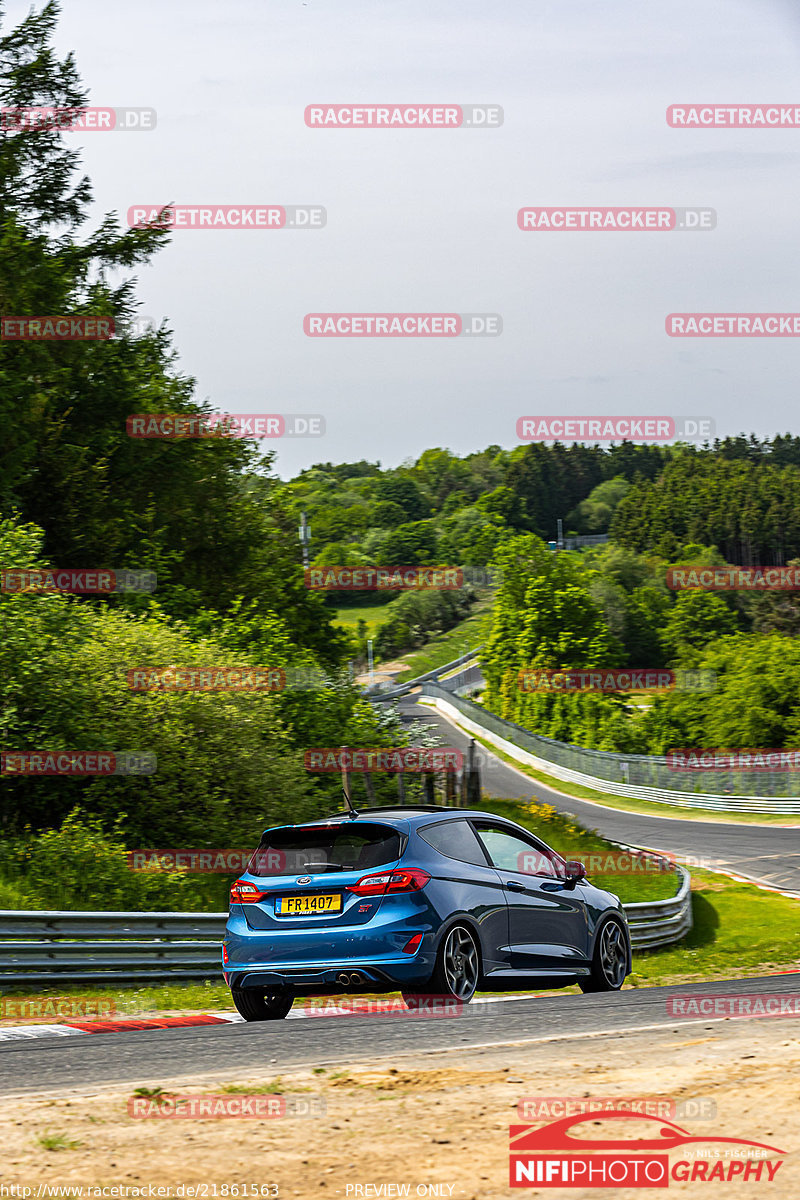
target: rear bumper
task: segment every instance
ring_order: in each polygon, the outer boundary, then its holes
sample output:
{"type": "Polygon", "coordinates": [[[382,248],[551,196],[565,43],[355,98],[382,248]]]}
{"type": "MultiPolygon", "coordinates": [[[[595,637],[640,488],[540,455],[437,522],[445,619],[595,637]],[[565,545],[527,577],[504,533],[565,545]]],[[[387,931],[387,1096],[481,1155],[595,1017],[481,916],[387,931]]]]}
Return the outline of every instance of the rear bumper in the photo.
{"type": "Polygon", "coordinates": [[[227,962],[222,965],[225,979],[230,987],[290,988],[294,990],[392,990],[429,979],[435,967],[436,935],[427,904],[417,896],[408,901],[405,896],[401,912],[384,905],[377,918],[364,925],[354,924],[336,928],[324,925],[302,928],[276,926],[260,929],[250,927],[239,912],[232,909],[225,935],[227,962]],[[422,941],[413,953],[405,953],[403,949],[414,936],[421,933],[422,941]],[[339,976],[360,976],[356,983],[343,983],[339,976]]]}
{"type": "Polygon", "coordinates": [[[395,990],[400,986],[424,982],[431,974],[433,966],[410,956],[403,961],[382,961],[379,966],[372,962],[357,962],[351,959],[338,964],[332,963],[322,967],[317,963],[299,967],[295,962],[289,966],[274,964],[229,964],[224,970],[225,982],[232,988],[245,988],[284,989],[307,992],[319,991],[328,994],[334,992],[395,990]]]}

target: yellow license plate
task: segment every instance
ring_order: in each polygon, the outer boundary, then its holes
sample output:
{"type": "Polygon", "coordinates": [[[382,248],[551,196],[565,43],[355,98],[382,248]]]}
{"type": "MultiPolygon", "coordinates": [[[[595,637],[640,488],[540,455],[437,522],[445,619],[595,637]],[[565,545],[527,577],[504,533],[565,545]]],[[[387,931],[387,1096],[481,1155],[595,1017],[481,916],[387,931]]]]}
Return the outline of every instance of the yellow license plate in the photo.
{"type": "Polygon", "coordinates": [[[342,894],[313,894],[298,896],[276,898],[276,915],[300,915],[333,913],[342,911],[342,894]]]}

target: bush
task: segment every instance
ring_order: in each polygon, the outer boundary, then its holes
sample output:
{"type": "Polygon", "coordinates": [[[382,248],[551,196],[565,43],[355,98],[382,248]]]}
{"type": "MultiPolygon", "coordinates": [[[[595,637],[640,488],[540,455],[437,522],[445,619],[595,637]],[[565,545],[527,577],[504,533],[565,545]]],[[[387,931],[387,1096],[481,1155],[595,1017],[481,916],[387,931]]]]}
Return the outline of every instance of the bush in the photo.
{"type": "Polygon", "coordinates": [[[469,614],[475,595],[471,588],[462,588],[457,591],[406,592],[397,597],[387,608],[388,620],[381,624],[375,634],[375,649],[379,658],[385,660],[410,649],[416,649],[433,637],[452,628],[469,614]]]}
{"type": "Polygon", "coordinates": [[[105,834],[99,819],[83,817],[77,810],[66,818],[61,828],[19,838],[6,845],[0,863],[7,881],[14,884],[26,908],[55,910],[142,911],[195,911],[198,905],[196,884],[185,872],[133,872],[128,865],[126,847],[119,833],[105,834]]]}

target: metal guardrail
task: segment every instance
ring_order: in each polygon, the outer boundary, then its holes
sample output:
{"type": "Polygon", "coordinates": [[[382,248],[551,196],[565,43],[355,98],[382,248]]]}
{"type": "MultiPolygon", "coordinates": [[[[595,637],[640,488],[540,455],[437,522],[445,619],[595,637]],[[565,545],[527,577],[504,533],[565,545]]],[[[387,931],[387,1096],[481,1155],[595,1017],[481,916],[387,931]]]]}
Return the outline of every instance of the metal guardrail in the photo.
{"type": "Polygon", "coordinates": [[[569,550],[584,547],[592,547],[609,543],[610,537],[607,533],[599,535],[580,535],[562,538],[562,548],[569,550]]]}
{"type": "Polygon", "coordinates": [[[676,870],[680,879],[679,890],[675,896],[666,900],[624,904],[624,908],[627,915],[633,950],[655,948],[676,942],[682,938],[691,930],[693,923],[690,873],[684,868],[677,865],[676,870]]]}
{"type": "Polygon", "coordinates": [[[0,986],[98,982],[130,983],[212,979],[221,977],[221,945],[228,913],[195,914],[155,912],[147,913],[116,912],[0,911],[0,986]]]}
{"type": "Polygon", "coordinates": [[[728,812],[749,812],[792,815],[800,813],[800,795],[781,795],[779,790],[798,786],[790,780],[794,772],[779,773],[762,771],[702,771],[703,783],[719,791],[700,791],[695,772],[670,769],[665,756],[630,755],[588,749],[535,734],[432,681],[422,684],[422,695],[451,706],[462,727],[497,744],[505,753],[559,779],[579,784],[603,792],[694,809],[698,808],[728,812]]]}
{"type": "Polygon", "coordinates": [[[400,698],[427,681],[435,681],[442,674],[470,661],[482,648],[482,643],[459,658],[403,683],[384,691],[366,690],[366,698],[374,702],[382,702],[400,698]]]}
{"type": "MultiPolygon", "coordinates": [[[[221,947],[228,914],[28,911],[0,911],[0,989],[32,985],[54,986],[78,983],[110,983],[129,984],[222,978],[221,947]]],[[[634,949],[658,947],[681,939],[692,927],[689,873],[679,866],[681,885],[674,899],[625,905],[634,949]]]]}

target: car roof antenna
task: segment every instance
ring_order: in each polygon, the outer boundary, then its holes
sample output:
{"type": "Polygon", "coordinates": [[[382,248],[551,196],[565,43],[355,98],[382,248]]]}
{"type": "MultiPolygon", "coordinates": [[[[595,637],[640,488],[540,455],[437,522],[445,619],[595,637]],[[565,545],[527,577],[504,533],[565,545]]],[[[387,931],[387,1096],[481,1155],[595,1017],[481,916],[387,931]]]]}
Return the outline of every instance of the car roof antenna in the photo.
{"type": "Polygon", "coordinates": [[[359,815],[358,811],[356,810],[351,801],[347,788],[343,786],[342,791],[348,810],[350,819],[356,819],[359,815]]]}
{"type": "Polygon", "coordinates": [[[347,747],[342,746],[342,768],[341,773],[342,791],[348,810],[349,819],[356,819],[359,815],[352,802],[350,796],[350,786],[349,773],[345,761],[345,756],[347,752],[347,747]]]}

